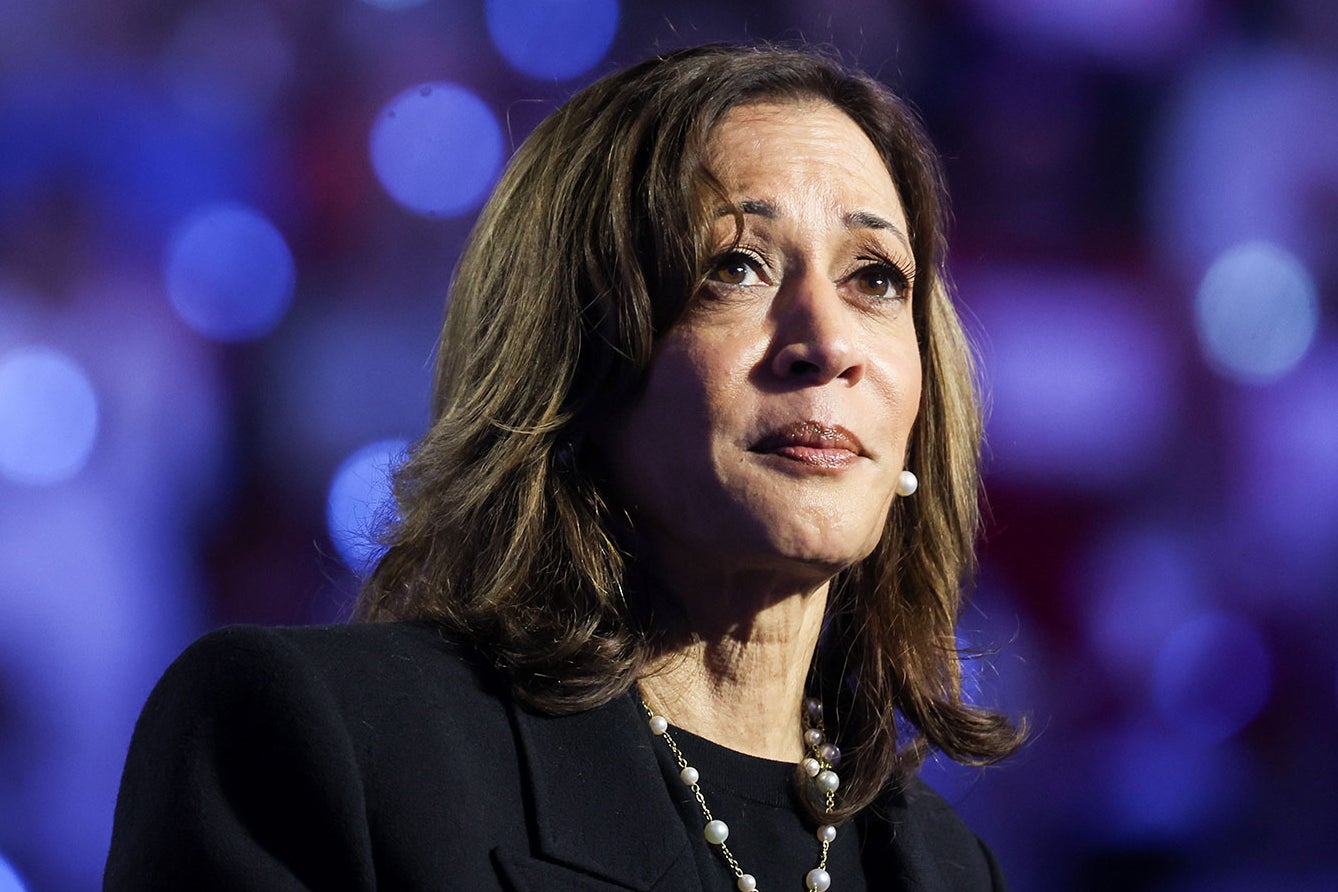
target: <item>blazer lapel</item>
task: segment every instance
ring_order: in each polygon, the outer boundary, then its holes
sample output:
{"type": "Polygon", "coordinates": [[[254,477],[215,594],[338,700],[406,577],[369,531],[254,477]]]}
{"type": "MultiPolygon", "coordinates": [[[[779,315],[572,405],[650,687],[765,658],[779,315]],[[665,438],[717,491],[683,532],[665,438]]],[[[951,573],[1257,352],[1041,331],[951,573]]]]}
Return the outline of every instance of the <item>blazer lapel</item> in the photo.
{"type": "Polygon", "coordinates": [[[567,716],[541,716],[514,705],[512,712],[533,798],[536,854],[637,890],[679,890],[701,892],[688,836],[672,803],[651,746],[653,741],[632,698],[625,695],[602,707],[567,716]]]}

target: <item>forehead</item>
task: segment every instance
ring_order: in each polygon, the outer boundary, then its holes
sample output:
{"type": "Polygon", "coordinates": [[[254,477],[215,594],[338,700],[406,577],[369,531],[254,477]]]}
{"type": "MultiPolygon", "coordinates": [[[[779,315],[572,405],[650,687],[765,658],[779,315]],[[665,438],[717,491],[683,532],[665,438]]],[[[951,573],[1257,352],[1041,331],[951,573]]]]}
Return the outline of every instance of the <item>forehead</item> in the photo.
{"type": "Polygon", "coordinates": [[[841,110],[822,100],[753,103],[733,108],[713,130],[707,149],[707,164],[733,199],[754,198],[821,207],[846,213],[865,209],[882,213],[904,228],[905,216],[900,197],[879,152],[858,125],[841,110]]]}

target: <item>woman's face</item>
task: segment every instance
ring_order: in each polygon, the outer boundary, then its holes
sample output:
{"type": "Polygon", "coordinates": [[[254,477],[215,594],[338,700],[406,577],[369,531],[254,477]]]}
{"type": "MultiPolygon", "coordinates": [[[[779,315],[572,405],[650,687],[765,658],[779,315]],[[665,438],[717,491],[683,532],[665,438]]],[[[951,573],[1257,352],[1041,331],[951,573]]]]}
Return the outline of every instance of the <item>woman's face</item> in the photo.
{"type": "Polygon", "coordinates": [[[890,507],[921,393],[920,361],[910,304],[914,265],[906,217],[896,189],[874,146],[852,120],[830,104],[785,102],[748,105],[734,109],[714,131],[707,164],[745,218],[737,246],[735,217],[723,206],[711,232],[714,252],[706,282],[681,319],[659,341],[642,397],[614,424],[604,449],[613,477],[642,538],[665,569],[799,573],[819,581],[866,556],[877,543],[890,507]]]}

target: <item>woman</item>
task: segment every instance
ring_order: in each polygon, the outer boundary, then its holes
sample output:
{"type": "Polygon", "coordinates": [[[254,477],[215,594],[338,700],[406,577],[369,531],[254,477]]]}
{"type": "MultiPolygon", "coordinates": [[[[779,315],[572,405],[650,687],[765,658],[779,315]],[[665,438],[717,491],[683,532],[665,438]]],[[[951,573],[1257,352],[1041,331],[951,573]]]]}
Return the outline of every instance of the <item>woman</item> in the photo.
{"type": "Polygon", "coordinates": [[[173,666],[146,706],[127,763],[106,879],[111,888],[682,889],[1001,889],[989,850],[913,775],[929,746],[968,763],[992,762],[1016,748],[1021,734],[1003,717],[963,702],[954,630],[976,530],[980,424],[968,352],[943,279],[943,196],[936,159],[911,112],[876,82],[806,50],[709,46],[648,61],[585,89],[542,124],[519,151],[481,215],[458,269],[438,355],[435,422],[397,477],[398,519],[359,606],[363,624],[322,629],[228,629],[202,639],[173,666]]]}

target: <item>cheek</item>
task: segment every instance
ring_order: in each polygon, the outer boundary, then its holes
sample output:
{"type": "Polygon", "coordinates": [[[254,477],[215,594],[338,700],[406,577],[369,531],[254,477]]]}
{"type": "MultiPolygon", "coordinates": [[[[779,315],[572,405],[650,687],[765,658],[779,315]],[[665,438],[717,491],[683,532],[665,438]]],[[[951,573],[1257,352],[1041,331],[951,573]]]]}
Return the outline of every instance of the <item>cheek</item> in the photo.
{"type": "Polygon", "coordinates": [[[908,422],[913,423],[918,415],[922,395],[923,375],[918,352],[914,355],[914,361],[909,365],[907,375],[907,385],[905,391],[905,397],[908,408],[908,422]]]}
{"type": "Polygon", "coordinates": [[[680,474],[682,465],[701,458],[702,429],[709,425],[708,392],[695,356],[675,339],[667,338],[657,351],[643,389],[634,405],[611,425],[608,456],[619,480],[632,486],[680,474]]]}
{"type": "Polygon", "coordinates": [[[766,352],[766,339],[752,334],[750,325],[714,326],[703,331],[689,330],[667,344],[651,373],[658,380],[657,385],[670,397],[663,401],[686,413],[683,417],[706,429],[718,427],[750,401],[749,395],[754,388],[754,373],[766,352]]]}
{"type": "Polygon", "coordinates": [[[907,436],[918,414],[923,383],[920,353],[917,345],[913,340],[901,338],[889,349],[885,349],[878,361],[878,376],[880,397],[885,407],[888,423],[895,428],[891,433],[902,438],[907,436]]]}

